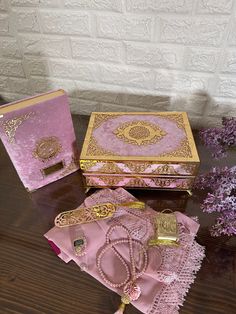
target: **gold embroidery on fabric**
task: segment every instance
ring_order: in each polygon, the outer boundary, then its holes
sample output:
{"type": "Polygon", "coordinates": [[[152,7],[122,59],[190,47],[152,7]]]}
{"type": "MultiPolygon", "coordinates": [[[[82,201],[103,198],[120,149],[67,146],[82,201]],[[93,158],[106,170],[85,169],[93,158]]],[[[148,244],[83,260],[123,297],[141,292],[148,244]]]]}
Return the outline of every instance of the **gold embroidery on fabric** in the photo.
{"type": "Polygon", "coordinates": [[[9,119],[1,123],[2,126],[8,139],[9,144],[10,143],[14,143],[15,141],[15,137],[16,131],[21,124],[25,121],[29,119],[29,118],[36,113],[32,112],[29,112],[29,113],[9,119]]]}
{"type": "Polygon", "coordinates": [[[54,136],[50,136],[52,137],[46,137],[42,138],[36,142],[34,152],[33,150],[33,155],[34,157],[43,161],[49,160],[56,157],[62,150],[62,146],[61,145],[58,138],[54,136]]]}
{"type": "Polygon", "coordinates": [[[144,121],[140,120],[142,121],[135,121],[124,123],[113,132],[118,138],[123,140],[128,143],[140,146],[143,145],[148,145],[153,144],[157,142],[164,137],[167,133],[165,132],[157,125],[144,121]]]}

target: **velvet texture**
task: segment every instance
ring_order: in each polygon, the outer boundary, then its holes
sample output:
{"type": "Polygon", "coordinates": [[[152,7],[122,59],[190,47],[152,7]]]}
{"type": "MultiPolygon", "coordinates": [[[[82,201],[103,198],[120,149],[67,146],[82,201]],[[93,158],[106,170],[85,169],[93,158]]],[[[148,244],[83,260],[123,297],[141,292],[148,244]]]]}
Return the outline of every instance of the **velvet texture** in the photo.
{"type": "MultiPolygon", "coordinates": [[[[179,306],[183,304],[184,297],[195,277],[196,272],[200,269],[201,263],[204,256],[204,249],[194,239],[199,227],[198,223],[177,211],[175,214],[178,222],[180,245],[176,247],[161,246],[148,248],[148,267],[144,275],[136,281],[141,288],[141,295],[137,301],[131,303],[142,312],[150,314],[171,314],[178,313],[179,306]]],[[[67,263],[72,260],[85,271],[117,293],[122,295],[122,289],[118,289],[111,287],[104,283],[101,277],[96,264],[96,259],[97,253],[104,244],[106,233],[110,226],[118,223],[123,225],[129,229],[133,239],[140,240],[145,246],[150,238],[154,236],[153,218],[156,212],[149,207],[142,211],[137,209],[130,209],[127,207],[118,206],[115,214],[112,218],[91,223],[63,228],[54,227],[45,234],[45,237],[56,245],[56,252],[60,258],[67,263]],[[85,249],[86,254],[82,256],[76,256],[73,247],[73,242],[81,233],[85,236],[87,241],[87,245],[85,249]]],[[[118,204],[137,200],[121,187],[115,190],[105,189],[95,193],[84,201],[81,207],[94,205],[109,202],[118,204]]],[[[106,256],[103,261],[102,267],[113,282],[120,282],[125,275],[124,269],[119,261],[111,250],[106,256]]],[[[129,262],[129,256],[127,245],[120,245],[117,249],[126,261],[129,262]]],[[[118,228],[116,232],[113,236],[114,239],[119,239],[125,236],[118,228]]],[[[136,262],[138,267],[140,261],[140,251],[134,248],[136,262]]]]}
{"type": "Polygon", "coordinates": [[[154,152],[154,156],[159,156],[166,153],[169,153],[177,149],[182,141],[186,139],[186,135],[185,131],[179,128],[175,122],[165,118],[161,117],[157,117],[153,115],[122,115],[122,116],[107,120],[101,124],[98,128],[94,129],[93,134],[94,137],[100,147],[111,152],[119,155],[122,151],[122,156],[152,156],[154,152]],[[141,121],[151,123],[160,127],[167,134],[159,141],[151,145],[142,145],[140,146],[127,143],[117,137],[114,133],[114,131],[125,123],[137,121],[141,121]],[[104,134],[106,134],[106,139],[104,142],[104,134]]]}
{"type": "Polygon", "coordinates": [[[21,180],[26,188],[31,191],[39,188],[63,177],[75,171],[79,168],[73,161],[78,158],[78,153],[76,145],[76,141],[68,101],[66,94],[55,98],[32,106],[6,113],[0,122],[0,136],[5,147],[21,180]],[[37,142],[44,138],[56,137],[61,147],[60,152],[54,157],[49,160],[42,160],[34,157],[34,152],[37,142]],[[12,128],[15,134],[14,141],[10,142],[8,137],[4,128],[4,122],[9,124],[9,120],[14,120],[27,115],[28,116],[16,129],[12,128]],[[62,161],[64,164],[64,168],[52,174],[45,176],[42,170],[62,161]]]}

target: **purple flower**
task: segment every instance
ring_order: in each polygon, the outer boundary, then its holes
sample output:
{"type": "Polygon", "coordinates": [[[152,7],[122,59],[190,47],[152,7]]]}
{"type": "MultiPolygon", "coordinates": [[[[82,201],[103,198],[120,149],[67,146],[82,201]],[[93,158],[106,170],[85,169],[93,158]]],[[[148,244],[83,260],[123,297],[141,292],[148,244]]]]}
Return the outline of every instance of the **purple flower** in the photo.
{"type": "Polygon", "coordinates": [[[232,235],[236,235],[236,167],[229,168],[225,167],[223,168],[214,168],[209,172],[205,174],[201,175],[196,178],[195,185],[195,189],[208,189],[209,191],[201,206],[201,208],[204,212],[211,213],[215,212],[219,214],[215,224],[211,229],[211,234],[214,236],[226,235],[230,236],[232,235]]]}
{"type": "Polygon", "coordinates": [[[200,130],[199,134],[202,141],[204,145],[205,145],[212,151],[212,155],[215,159],[219,159],[227,156],[227,151],[229,148],[236,147],[236,118],[232,117],[228,118],[222,118],[222,128],[211,128],[200,130]]]}

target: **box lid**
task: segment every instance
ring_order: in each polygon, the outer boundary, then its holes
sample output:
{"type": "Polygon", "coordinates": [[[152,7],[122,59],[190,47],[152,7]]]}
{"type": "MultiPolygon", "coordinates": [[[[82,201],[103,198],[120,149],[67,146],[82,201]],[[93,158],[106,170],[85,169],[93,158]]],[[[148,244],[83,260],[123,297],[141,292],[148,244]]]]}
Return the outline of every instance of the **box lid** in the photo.
{"type": "Polygon", "coordinates": [[[191,129],[189,122],[188,117],[186,112],[106,112],[93,112],[91,115],[80,159],[83,160],[95,160],[118,161],[125,160],[140,161],[175,162],[199,162],[199,159],[191,129]]]}

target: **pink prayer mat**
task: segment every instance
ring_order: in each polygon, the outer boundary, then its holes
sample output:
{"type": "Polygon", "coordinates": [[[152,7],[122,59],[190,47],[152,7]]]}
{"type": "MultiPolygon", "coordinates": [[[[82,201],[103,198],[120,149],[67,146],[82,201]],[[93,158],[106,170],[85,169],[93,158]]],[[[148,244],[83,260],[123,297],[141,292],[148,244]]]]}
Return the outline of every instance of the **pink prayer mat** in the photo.
{"type": "MultiPolygon", "coordinates": [[[[153,216],[157,213],[147,205],[145,210],[132,209],[122,206],[118,206],[115,215],[111,218],[91,223],[63,228],[54,227],[44,235],[50,242],[50,244],[60,258],[67,263],[72,259],[83,270],[88,273],[110,289],[121,295],[123,294],[122,288],[115,288],[108,285],[102,279],[97,267],[96,260],[97,253],[101,247],[105,244],[105,239],[106,233],[111,226],[118,223],[123,225],[128,228],[133,238],[142,242],[148,249],[148,266],[145,274],[136,281],[141,289],[141,296],[131,304],[144,313],[151,314],[174,314],[178,313],[179,307],[183,304],[185,296],[190,286],[194,281],[196,273],[200,269],[202,260],[204,257],[204,248],[197,243],[194,239],[200,225],[194,220],[179,212],[175,212],[178,223],[180,243],[180,246],[164,246],[150,247],[146,246],[149,239],[154,236],[153,216]],[[73,241],[82,235],[86,238],[86,253],[82,256],[76,256],[73,247],[73,241]]],[[[103,203],[124,203],[138,200],[121,187],[115,190],[106,189],[101,190],[86,198],[84,202],[80,207],[88,207],[103,203]]],[[[122,265],[111,249],[104,258],[102,266],[110,280],[114,282],[120,282],[125,278],[126,274],[122,265]]],[[[129,263],[129,253],[127,248],[127,244],[118,245],[117,249],[124,259],[129,263]]],[[[125,238],[125,233],[118,228],[113,234],[114,239],[125,238]]],[[[135,254],[136,265],[139,265],[140,257],[140,251],[136,249],[135,254]]]]}

